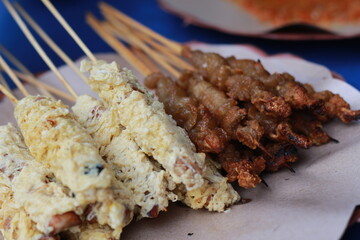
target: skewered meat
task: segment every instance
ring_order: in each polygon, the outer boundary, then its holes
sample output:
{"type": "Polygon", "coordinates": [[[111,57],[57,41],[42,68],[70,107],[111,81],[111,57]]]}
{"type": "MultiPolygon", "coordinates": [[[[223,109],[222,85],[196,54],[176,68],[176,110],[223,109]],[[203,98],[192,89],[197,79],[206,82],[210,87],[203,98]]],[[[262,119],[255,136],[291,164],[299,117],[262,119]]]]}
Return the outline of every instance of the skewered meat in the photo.
{"type": "Polygon", "coordinates": [[[204,77],[205,80],[209,80],[213,85],[224,91],[232,98],[241,101],[249,101],[255,105],[261,113],[275,116],[288,117],[291,113],[291,109],[290,105],[286,103],[284,99],[275,95],[270,91],[267,90],[263,82],[251,76],[243,74],[241,69],[237,68],[231,68],[226,59],[215,53],[206,53],[199,51],[190,51],[185,48],[183,54],[190,59],[194,66],[198,69],[200,74],[204,77]]]}
{"type": "Polygon", "coordinates": [[[263,180],[259,176],[260,173],[265,170],[265,160],[263,156],[255,156],[253,152],[249,149],[240,148],[235,146],[234,144],[229,144],[223,153],[218,154],[218,160],[221,164],[221,165],[227,173],[227,176],[230,182],[237,181],[240,186],[246,189],[257,187],[255,186],[263,180]]]}
{"type": "Polygon", "coordinates": [[[275,172],[279,170],[280,168],[285,167],[289,169],[293,172],[295,171],[290,167],[289,163],[293,163],[297,161],[298,159],[297,150],[292,144],[277,142],[270,142],[264,146],[266,147],[266,148],[273,157],[269,158],[268,156],[263,156],[266,160],[266,171],[275,172]]]}
{"type": "Polygon", "coordinates": [[[59,101],[55,101],[47,97],[33,96],[29,96],[19,101],[15,109],[15,117],[23,133],[25,141],[36,160],[42,163],[52,171],[57,179],[74,193],[76,199],[80,205],[86,205],[94,204],[94,209],[97,221],[101,224],[107,224],[114,229],[114,236],[118,237],[127,221],[126,214],[127,208],[120,203],[114,200],[114,194],[111,188],[111,181],[114,176],[101,157],[90,135],[75,121],[68,108],[59,101]]]}
{"type": "Polygon", "coordinates": [[[175,122],[165,112],[162,104],[154,99],[137,81],[134,76],[130,71],[125,69],[121,71],[115,62],[108,64],[103,61],[98,61],[94,63],[82,61],[82,71],[90,71],[89,83],[93,90],[99,94],[102,99],[113,112],[118,115],[121,124],[128,129],[132,137],[139,146],[147,155],[151,156],[160,163],[171,176],[174,182],[184,184],[188,190],[199,188],[204,183],[203,176],[205,168],[204,164],[205,158],[205,153],[195,153],[195,147],[190,140],[183,129],[177,126],[175,122]]]}
{"type": "Polygon", "coordinates": [[[151,89],[155,89],[157,97],[164,105],[166,113],[172,115],[176,122],[187,131],[191,140],[196,145],[198,152],[213,152],[218,153],[224,150],[228,138],[225,131],[217,126],[217,122],[212,117],[208,110],[204,106],[200,104],[193,98],[187,96],[185,91],[170,79],[159,73],[155,73],[148,76],[145,80],[145,85],[151,89]]]}
{"type": "Polygon", "coordinates": [[[338,117],[343,123],[348,123],[352,121],[360,120],[360,110],[351,110],[349,105],[339,94],[335,94],[327,90],[319,92],[315,92],[311,85],[305,83],[305,87],[308,93],[315,99],[321,100],[325,102],[324,109],[325,107],[325,114],[315,114],[322,122],[326,122],[336,117],[338,117]]]}
{"type": "Polygon", "coordinates": [[[266,71],[261,63],[251,60],[242,60],[231,57],[227,58],[229,64],[232,68],[241,70],[244,75],[248,76],[261,81],[264,85],[268,91],[272,91],[276,96],[284,97],[283,98],[286,102],[291,105],[292,108],[299,109],[310,109],[314,111],[321,111],[323,106],[323,102],[321,100],[313,99],[307,92],[303,85],[295,80],[290,74],[286,73],[281,74],[277,73],[271,74],[266,71]]]}
{"type": "Polygon", "coordinates": [[[211,84],[203,80],[203,77],[198,74],[191,72],[185,72],[178,81],[178,82],[188,93],[199,101],[209,110],[216,120],[220,122],[220,126],[224,129],[228,136],[232,139],[238,140],[245,144],[249,147],[253,149],[257,147],[261,147],[258,131],[262,131],[260,126],[254,121],[250,122],[245,119],[246,115],[246,110],[237,106],[237,102],[234,100],[229,98],[221,91],[212,86],[211,84]]]}
{"type": "Polygon", "coordinates": [[[132,139],[127,129],[118,123],[118,118],[99,101],[89,96],[85,95],[79,97],[76,103],[72,109],[78,122],[84,126],[99,146],[100,152],[114,172],[116,180],[114,184],[117,188],[120,194],[119,199],[132,209],[136,206],[136,210],[140,215],[140,217],[157,217],[160,211],[166,210],[168,206],[168,199],[176,202],[176,196],[169,191],[173,188],[169,185],[165,171],[161,170],[146,156],[132,139]]]}
{"type": "Polygon", "coordinates": [[[313,144],[317,146],[325,144],[331,141],[335,141],[336,143],[336,140],[332,138],[324,131],[322,123],[314,117],[309,114],[305,112],[295,112],[291,117],[291,124],[294,128],[295,129],[300,132],[307,136],[312,142],[313,144]]]}
{"type": "Polygon", "coordinates": [[[261,114],[251,103],[245,104],[248,111],[248,118],[253,119],[258,121],[264,129],[265,135],[269,138],[275,141],[283,141],[288,142],[302,148],[308,148],[312,146],[311,139],[301,134],[295,132],[290,124],[287,119],[277,119],[261,114]]]}

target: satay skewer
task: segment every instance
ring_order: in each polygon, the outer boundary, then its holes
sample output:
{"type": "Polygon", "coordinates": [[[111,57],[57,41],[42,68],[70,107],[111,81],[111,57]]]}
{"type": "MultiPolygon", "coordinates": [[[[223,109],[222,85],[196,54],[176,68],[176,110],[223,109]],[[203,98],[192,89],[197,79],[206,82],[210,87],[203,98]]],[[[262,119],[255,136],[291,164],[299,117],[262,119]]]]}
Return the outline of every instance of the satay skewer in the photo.
{"type": "Polygon", "coordinates": [[[104,2],[100,2],[99,5],[100,9],[106,14],[104,15],[111,15],[122,21],[124,23],[132,28],[137,30],[143,33],[160,42],[166,46],[176,54],[180,55],[182,48],[181,44],[178,43],[174,41],[170,40],[159,34],[147,27],[133,19],[129,17],[120,11],[116,9],[104,2]]]}
{"type": "MultiPolygon", "coordinates": [[[[23,64],[8,50],[4,47],[5,46],[0,45],[0,52],[2,52],[7,59],[20,71],[28,76],[28,78],[34,81],[36,80],[36,79],[32,73],[26,68],[24,64],[23,64]]],[[[43,94],[50,97],[53,97],[49,91],[41,86],[38,87],[39,91],[43,94]]]]}
{"type": "Polygon", "coordinates": [[[12,16],[15,21],[34,48],[57,77],[62,81],[71,94],[75,97],[77,97],[77,95],[64,78],[50,59],[43,50],[39,44],[33,36],[19,15],[14,8],[10,3],[8,0],[3,0],[4,5],[12,16]]]}
{"type": "Polygon", "coordinates": [[[69,67],[84,81],[86,82],[87,80],[86,76],[81,72],[80,73],[79,69],[73,62],[67,54],[63,51],[61,49],[48,35],[35,21],[21,6],[20,4],[16,3],[14,3],[14,5],[17,10],[20,14],[25,20],[33,29],[44,41],[69,67]]]}
{"type": "MultiPolygon", "coordinates": [[[[145,43],[135,36],[133,32],[125,25],[121,22],[111,16],[107,16],[110,24],[109,29],[117,36],[124,39],[137,47],[141,49],[154,59],[158,64],[171,74],[176,77],[179,77],[179,72],[171,65],[167,63],[169,62],[163,60],[164,57],[159,53],[152,49],[148,46],[145,43]]],[[[87,14],[87,18],[88,18],[92,15],[87,14]]]]}
{"type": "Polygon", "coordinates": [[[16,104],[18,101],[18,100],[4,85],[0,84],[0,90],[6,97],[10,99],[12,103],[16,104]]]}
{"type": "Polygon", "coordinates": [[[29,94],[27,90],[25,88],[21,83],[21,82],[15,74],[11,71],[10,67],[6,62],[0,54],[0,65],[8,75],[11,79],[16,85],[25,97],[26,96],[29,94]]]}

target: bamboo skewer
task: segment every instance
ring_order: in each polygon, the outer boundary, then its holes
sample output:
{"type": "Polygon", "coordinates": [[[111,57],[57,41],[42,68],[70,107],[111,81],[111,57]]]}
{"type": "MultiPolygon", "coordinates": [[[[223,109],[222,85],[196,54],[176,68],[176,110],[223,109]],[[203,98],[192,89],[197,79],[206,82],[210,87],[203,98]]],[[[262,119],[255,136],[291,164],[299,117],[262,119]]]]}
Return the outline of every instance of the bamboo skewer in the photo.
{"type": "Polygon", "coordinates": [[[87,14],[86,16],[86,20],[87,22],[99,36],[101,36],[103,40],[109,44],[119,55],[124,56],[127,58],[130,63],[131,64],[137,67],[137,69],[141,74],[145,75],[149,74],[147,67],[136,58],[127,47],[120,42],[114,37],[105,30],[104,29],[98,20],[91,14],[87,14]]]}
{"type": "MultiPolygon", "coordinates": [[[[28,75],[29,78],[31,78],[36,81],[36,79],[34,75],[15,57],[11,52],[7,50],[4,46],[0,45],[0,50],[11,63],[18,69],[25,74],[28,75]]],[[[45,89],[41,87],[39,87],[39,91],[43,94],[52,98],[54,97],[45,89]]]]}
{"type": "Polygon", "coordinates": [[[145,53],[141,50],[133,46],[130,46],[130,48],[134,55],[145,64],[148,69],[148,72],[159,72],[159,70],[153,62],[148,58],[147,57],[145,53]]]}
{"type": "Polygon", "coordinates": [[[68,94],[57,88],[47,84],[35,79],[35,80],[27,75],[24,74],[13,70],[16,76],[24,81],[28,82],[30,84],[35,86],[39,88],[42,88],[58,96],[70,101],[75,102],[76,98],[71,95],[68,94]]]}
{"type": "Polygon", "coordinates": [[[13,73],[9,66],[5,61],[1,55],[0,56],[0,65],[8,75],[11,79],[16,85],[22,93],[23,94],[26,96],[29,94],[27,90],[25,88],[21,83],[17,76],[13,73]]]}
{"type": "Polygon", "coordinates": [[[165,61],[164,61],[162,56],[149,47],[135,36],[132,33],[128,27],[124,25],[119,21],[111,17],[109,19],[112,23],[111,28],[110,28],[115,35],[120,37],[121,38],[127,37],[126,39],[128,43],[137,47],[141,49],[149,55],[155,61],[162,67],[171,74],[176,77],[179,77],[179,71],[177,70],[165,61]]]}
{"type": "Polygon", "coordinates": [[[157,42],[156,42],[148,36],[140,33],[141,32],[134,32],[134,33],[137,37],[150,45],[160,52],[165,56],[167,56],[170,61],[168,62],[175,66],[183,69],[194,70],[193,66],[179,57],[179,56],[172,53],[167,47],[162,45],[157,42]]]}
{"type": "Polygon", "coordinates": [[[0,91],[14,103],[16,104],[18,101],[18,100],[6,87],[1,84],[0,85],[0,91]]]}
{"type": "Polygon", "coordinates": [[[0,71],[0,84],[2,85],[9,90],[10,90],[10,88],[6,81],[6,80],[1,73],[0,71]]]}
{"type": "Polygon", "coordinates": [[[106,14],[104,15],[111,15],[115,17],[120,20],[127,25],[140,31],[143,32],[153,38],[157,40],[165,45],[175,53],[179,55],[181,53],[182,49],[182,48],[181,44],[175,42],[170,40],[155,32],[150,29],[142,24],[124,14],[118,10],[107,4],[103,2],[100,2],[99,5],[100,9],[106,14]]]}
{"type": "Polygon", "coordinates": [[[42,0],[42,1],[48,9],[59,22],[71,36],[74,40],[80,47],[88,57],[90,60],[95,62],[96,61],[96,57],[94,55],[88,48],[80,38],[77,34],[70,26],[67,22],[61,15],[57,10],[52,4],[49,0],[42,0]]]}
{"type": "Polygon", "coordinates": [[[27,22],[35,31],[47,44],[65,63],[70,66],[77,75],[86,83],[88,80],[87,78],[79,69],[66,53],[51,39],[46,33],[31,17],[18,3],[13,4],[15,7],[22,16],[27,22]]]}
{"type": "Polygon", "coordinates": [[[20,28],[34,48],[46,63],[53,72],[65,86],[70,93],[75,97],[77,97],[77,95],[70,85],[69,85],[53,63],[35,39],[19,15],[14,8],[9,2],[8,0],[3,0],[3,2],[8,10],[20,28]]]}

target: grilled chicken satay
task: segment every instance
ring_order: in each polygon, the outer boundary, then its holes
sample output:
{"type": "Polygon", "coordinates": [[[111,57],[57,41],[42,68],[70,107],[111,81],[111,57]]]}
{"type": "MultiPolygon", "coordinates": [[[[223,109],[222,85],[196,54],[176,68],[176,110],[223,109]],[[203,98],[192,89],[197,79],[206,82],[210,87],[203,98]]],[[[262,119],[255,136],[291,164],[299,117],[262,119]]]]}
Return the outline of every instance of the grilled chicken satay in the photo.
{"type": "Polygon", "coordinates": [[[288,120],[289,119],[278,119],[262,114],[251,104],[247,103],[245,106],[248,112],[247,118],[257,120],[265,130],[264,133],[267,137],[275,141],[283,142],[284,141],[295,145],[302,148],[310,148],[313,144],[311,140],[307,137],[301,134],[296,133],[293,129],[288,120]]]}
{"type": "Polygon", "coordinates": [[[298,159],[297,150],[294,145],[284,142],[271,142],[271,141],[265,145],[266,149],[271,153],[273,157],[269,158],[267,155],[263,155],[266,160],[266,166],[265,170],[271,172],[275,172],[282,168],[283,167],[285,167],[289,169],[293,172],[295,171],[290,167],[289,163],[293,163],[297,161],[298,159]]]}
{"type": "Polygon", "coordinates": [[[179,86],[180,86],[205,106],[220,124],[220,125],[231,139],[238,140],[250,148],[255,149],[257,146],[263,149],[260,143],[260,137],[261,139],[263,128],[254,120],[247,121],[246,117],[246,110],[237,106],[237,102],[234,100],[227,97],[224,93],[205,81],[201,75],[191,72],[185,72],[178,81],[179,86]]]}
{"type": "Polygon", "coordinates": [[[36,162],[27,149],[21,135],[16,128],[9,124],[4,126],[0,126],[0,191],[1,198],[0,217],[1,227],[7,239],[56,239],[58,233],[66,229],[81,224],[80,218],[74,211],[81,215],[82,209],[66,190],[62,185],[50,180],[52,173],[36,162]]]}
{"type": "Polygon", "coordinates": [[[336,117],[338,117],[342,122],[347,123],[353,121],[360,120],[360,110],[351,110],[349,105],[339,94],[335,94],[327,90],[319,92],[316,92],[310,84],[303,84],[309,94],[315,99],[318,99],[324,101],[325,114],[315,114],[317,118],[323,122],[326,122],[336,117]]]}
{"type": "Polygon", "coordinates": [[[308,137],[312,142],[313,144],[317,146],[325,144],[331,141],[336,141],[334,142],[338,141],[332,138],[324,131],[322,123],[310,114],[309,114],[305,112],[296,112],[291,115],[290,121],[291,125],[298,131],[302,133],[308,137]]]}
{"type": "Polygon", "coordinates": [[[134,76],[130,71],[125,69],[121,70],[115,62],[109,64],[103,61],[98,61],[94,63],[82,61],[82,71],[90,71],[89,83],[93,90],[98,93],[107,106],[117,115],[120,121],[119,123],[126,127],[137,144],[147,155],[152,156],[155,160],[159,162],[170,175],[175,183],[183,183],[188,190],[199,188],[204,182],[203,175],[205,171],[205,153],[196,153],[195,148],[183,129],[177,126],[174,120],[166,114],[163,105],[157,101],[149,94],[145,88],[140,85],[134,76]]]}
{"type": "Polygon", "coordinates": [[[166,113],[172,116],[179,126],[183,127],[188,133],[190,138],[197,148],[197,152],[209,152],[218,153],[223,151],[227,143],[228,139],[226,132],[217,126],[217,122],[214,120],[209,112],[203,105],[198,103],[194,98],[188,97],[185,91],[169,78],[166,77],[160,73],[154,73],[145,78],[145,85],[150,89],[155,89],[156,95],[158,98],[164,105],[166,113]]]}
{"type": "Polygon", "coordinates": [[[184,48],[183,55],[189,58],[194,66],[199,70],[200,74],[204,76],[206,80],[210,81],[215,86],[224,91],[232,98],[241,101],[249,101],[257,107],[260,112],[269,115],[287,117],[291,114],[291,108],[289,104],[287,104],[283,98],[275,95],[270,91],[267,90],[264,84],[259,80],[250,76],[242,74],[242,70],[238,68],[231,68],[226,59],[218,54],[214,53],[206,53],[199,51],[194,51],[184,48]]]}
{"type": "Polygon", "coordinates": [[[79,97],[75,105],[72,109],[76,118],[81,125],[85,127],[98,145],[100,150],[100,154],[106,159],[108,164],[114,171],[121,199],[127,199],[126,204],[132,206],[141,217],[147,217],[152,218],[157,217],[160,211],[165,211],[168,206],[168,200],[176,201],[176,196],[170,192],[174,188],[168,181],[166,172],[157,166],[145,155],[134,141],[126,128],[119,124],[118,118],[112,111],[108,109],[99,101],[89,96],[85,95],[79,97]]]}
{"type": "Polygon", "coordinates": [[[113,237],[120,237],[123,226],[127,224],[129,219],[126,207],[114,199],[114,194],[111,183],[114,176],[112,172],[102,159],[90,135],[76,122],[66,106],[59,101],[55,101],[47,97],[33,96],[28,96],[17,103],[15,110],[15,117],[22,131],[26,143],[35,159],[50,169],[58,180],[64,185],[69,188],[80,205],[92,205],[92,209],[91,213],[94,213],[98,222],[102,225],[107,224],[113,229],[113,237]]]}
{"type": "Polygon", "coordinates": [[[223,168],[227,172],[227,176],[230,182],[237,181],[240,186],[246,189],[257,187],[255,186],[263,180],[258,175],[265,170],[266,162],[263,156],[255,156],[253,152],[249,149],[242,147],[237,146],[234,144],[229,144],[224,152],[220,153],[217,158],[223,168]]]}
{"type": "Polygon", "coordinates": [[[281,74],[277,73],[271,74],[265,70],[261,62],[245,59],[237,59],[234,57],[230,57],[226,60],[233,69],[238,69],[242,71],[244,75],[248,76],[261,81],[264,85],[268,91],[272,91],[275,95],[283,98],[292,108],[297,109],[310,109],[314,111],[322,111],[323,102],[319,100],[313,98],[308,94],[306,90],[301,83],[297,82],[290,74],[286,73],[281,74]]]}

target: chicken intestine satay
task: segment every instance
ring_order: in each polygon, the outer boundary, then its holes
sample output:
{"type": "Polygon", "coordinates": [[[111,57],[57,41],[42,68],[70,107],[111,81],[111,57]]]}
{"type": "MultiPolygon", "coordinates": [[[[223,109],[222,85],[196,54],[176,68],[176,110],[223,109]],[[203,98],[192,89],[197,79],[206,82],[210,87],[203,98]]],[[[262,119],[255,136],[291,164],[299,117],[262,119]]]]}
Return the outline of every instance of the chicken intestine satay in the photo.
{"type": "Polygon", "coordinates": [[[202,76],[198,74],[190,72],[185,72],[178,81],[179,85],[188,92],[188,94],[195,98],[200,102],[208,109],[215,119],[217,119],[220,124],[221,128],[225,130],[230,139],[238,140],[250,148],[254,149],[258,147],[263,149],[260,143],[260,140],[263,134],[263,128],[253,119],[247,119],[246,115],[247,115],[246,109],[240,108],[235,100],[229,98],[222,92],[208,82],[204,81],[202,76]]]}
{"type": "MultiPolygon", "coordinates": [[[[50,222],[57,213],[64,213],[60,207],[61,203],[54,205],[50,203],[44,208],[43,202],[40,202],[40,205],[35,206],[35,211],[41,209],[45,214],[48,213],[44,218],[40,219],[33,215],[32,212],[28,212],[29,208],[23,202],[30,203],[37,200],[33,198],[39,197],[37,189],[28,189],[24,186],[18,184],[20,179],[26,177],[27,182],[39,181],[38,176],[29,176],[28,173],[38,174],[45,170],[40,170],[41,166],[35,162],[33,158],[28,151],[19,132],[11,124],[0,126],[0,206],[0,227],[6,239],[57,239],[57,234],[54,230],[60,231],[65,228],[60,229],[58,225],[50,226],[50,222]],[[19,192],[26,189],[26,194],[19,197],[19,192]]],[[[79,222],[69,221],[67,227],[70,227],[79,224],[79,222]]],[[[41,196],[46,196],[44,192],[41,196]]]]}
{"type": "Polygon", "coordinates": [[[169,78],[166,77],[160,73],[154,73],[146,77],[145,84],[149,89],[155,89],[156,95],[160,101],[164,104],[165,111],[172,116],[179,126],[183,127],[188,133],[190,138],[196,146],[199,152],[209,152],[218,153],[223,151],[228,141],[228,137],[225,131],[217,126],[217,122],[212,117],[208,110],[202,105],[198,103],[195,99],[188,96],[185,91],[169,78]]]}
{"type": "Polygon", "coordinates": [[[360,120],[360,110],[351,110],[349,105],[339,94],[335,94],[327,90],[319,92],[316,92],[310,84],[303,84],[309,94],[314,98],[324,101],[324,105],[325,113],[323,114],[315,114],[316,117],[323,122],[326,122],[336,117],[338,117],[342,122],[347,123],[353,121],[360,120]]]}
{"type": "Polygon", "coordinates": [[[264,135],[273,140],[283,142],[288,142],[302,148],[310,148],[313,144],[310,138],[302,134],[295,132],[288,119],[278,119],[268,116],[262,114],[251,104],[249,103],[244,105],[248,111],[247,117],[250,119],[256,120],[263,126],[264,130],[264,135]]]}
{"type": "Polygon", "coordinates": [[[258,109],[261,112],[268,115],[287,117],[291,114],[291,106],[281,97],[277,96],[270,91],[268,91],[263,83],[257,79],[243,74],[242,70],[238,68],[232,68],[225,58],[215,53],[205,53],[197,50],[193,51],[185,48],[183,54],[190,59],[193,64],[205,78],[204,79],[210,82],[221,90],[226,92],[228,96],[229,96],[240,101],[249,101],[255,105],[258,109]]]}
{"type": "Polygon", "coordinates": [[[273,92],[277,96],[282,97],[292,108],[299,109],[310,109],[316,111],[322,111],[323,106],[323,102],[319,100],[313,98],[308,94],[306,90],[301,83],[297,82],[290,74],[286,73],[279,74],[279,73],[270,74],[263,66],[260,61],[256,61],[247,59],[237,59],[234,57],[230,57],[226,60],[232,68],[241,70],[244,75],[249,76],[257,80],[259,80],[263,83],[267,90],[273,92]]]}
{"type": "Polygon", "coordinates": [[[186,134],[184,130],[177,126],[174,120],[166,114],[163,105],[152,97],[145,88],[140,85],[134,76],[130,71],[125,69],[121,70],[115,62],[109,64],[103,61],[98,61],[94,63],[83,61],[81,67],[83,71],[90,71],[89,83],[93,90],[98,93],[101,98],[112,111],[117,114],[121,124],[127,129],[139,147],[148,155],[152,157],[162,165],[165,170],[169,173],[175,183],[183,183],[188,190],[196,189],[204,183],[203,175],[205,171],[205,153],[196,153],[195,147],[186,134]]]}
{"type": "Polygon", "coordinates": [[[111,183],[114,176],[112,171],[105,163],[99,154],[98,150],[91,137],[71,115],[67,106],[59,102],[46,97],[34,96],[28,96],[17,103],[15,110],[15,117],[21,129],[24,136],[25,142],[35,159],[53,172],[57,180],[70,189],[79,205],[91,205],[97,221],[101,224],[108,224],[114,230],[113,234],[117,237],[120,236],[123,226],[127,224],[128,220],[127,208],[122,204],[114,200],[114,194],[111,183]]]}
{"type": "Polygon", "coordinates": [[[256,185],[262,181],[259,174],[264,171],[266,166],[266,162],[263,156],[255,156],[250,149],[242,147],[236,145],[231,143],[227,147],[224,152],[220,153],[217,158],[223,168],[227,172],[227,176],[230,182],[237,181],[240,186],[246,189],[256,187],[256,185]]]}
{"type": "Polygon", "coordinates": [[[141,150],[131,137],[131,135],[127,129],[120,124],[116,114],[109,110],[98,100],[89,96],[85,95],[79,97],[75,105],[72,109],[79,123],[83,125],[94,139],[99,146],[100,154],[107,159],[108,164],[113,170],[120,189],[127,195],[128,203],[126,204],[135,206],[141,217],[156,217],[160,211],[164,211],[168,206],[168,200],[176,201],[176,196],[169,191],[173,188],[169,182],[165,171],[160,169],[155,165],[151,161],[141,150]]]}

